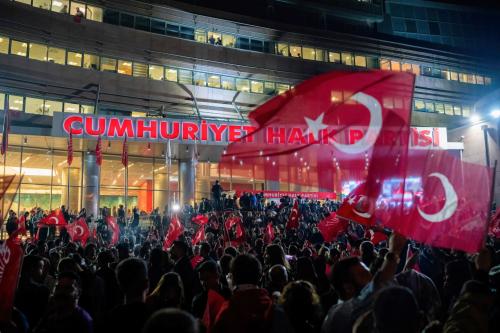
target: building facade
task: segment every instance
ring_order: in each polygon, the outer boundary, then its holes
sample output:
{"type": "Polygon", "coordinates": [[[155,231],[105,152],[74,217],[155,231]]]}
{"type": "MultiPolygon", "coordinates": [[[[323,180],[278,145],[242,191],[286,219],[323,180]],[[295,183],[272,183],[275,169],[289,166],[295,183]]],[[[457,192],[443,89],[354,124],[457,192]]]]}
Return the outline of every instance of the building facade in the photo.
{"type": "MultiPolygon", "coordinates": [[[[363,70],[372,68],[416,73],[416,81],[412,125],[430,133],[455,129],[467,124],[472,114],[485,112],[495,100],[499,76],[499,64],[495,60],[494,51],[481,53],[475,48],[488,41],[489,27],[483,28],[480,41],[472,43],[467,26],[467,8],[424,1],[342,1],[335,5],[328,5],[323,1],[312,2],[306,9],[291,1],[255,1],[252,11],[244,5],[225,8],[206,8],[203,1],[156,1],[152,4],[138,1],[0,0],[0,110],[10,109],[11,126],[8,153],[2,164],[4,174],[24,175],[13,209],[20,211],[37,206],[50,210],[66,204],[72,211],[85,207],[95,215],[99,206],[115,207],[121,204],[147,211],[176,203],[193,202],[209,196],[211,184],[218,178],[227,190],[292,190],[289,184],[279,184],[276,189],[255,178],[250,170],[247,178],[219,172],[217,161],[228,142],[245,133],[248,113],[262,103],[314,75],[334,70],[363,70]],[[129,165],[126,173],[121,161],[123,135],[110,131],[110,123],[130,121],[135,135],[129,137],[129,165]],[[95,127],[73,138],[74,160],[70,167],[66,164],[68,134],[63,125],[72,119],[84,127],[88,118],[95,127]],[[101,119],[104,123],[102,142],[104,156],[101,168],[96,166],[94,152],[101,119]],[[181,130],[176,137],[173,133],[175,122],[181,130]]],[[[451,142],[461,139],[449,136],[451,142]]],[[[315,188],[301,188],[313,192],[315,188]]]]}

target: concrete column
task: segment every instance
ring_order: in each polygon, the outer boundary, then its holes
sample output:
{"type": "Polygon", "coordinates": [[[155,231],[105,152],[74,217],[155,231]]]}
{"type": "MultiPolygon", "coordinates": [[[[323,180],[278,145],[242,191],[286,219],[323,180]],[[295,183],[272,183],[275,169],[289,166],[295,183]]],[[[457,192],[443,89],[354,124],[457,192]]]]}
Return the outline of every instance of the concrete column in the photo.
{"type": "Polygon", "coordinates": [[[179,202],[181,206],[187,203],[193,204],[195,195],[195,175],[196,171],[195,168],[195,164],[192,159],[187,160],[179,160],[179,175],[180,197],[180,202],[179,202]]]}
{"type": "Polygon", "coordinates": [[[79,210],[80,195],[80,191],[76,190],[75,186],[80,186],[80,169],[75,167],[69,168],[62,168],[62,182],[63,188],[61,197],[61,201],[60,205],[66,205],[67,209],[74,210],[79,210]],[[68,180],[70,187],[68,190],[68,180]]]}
{"type": "Polygon", "coordinates": [[[168,205],[169,206],[170,201],[168,195],[169,191],[168,190],[169,182],[168,178],[168,174],[166,171],[163,173],[159,173],[155,174],[154,183],[154,208],[159,207],[162,213],[168,205]]]}
{"type": "Polygon", "coordinates": [[[83,206],[87,212],[87,216],[92,215],[97,218],[98,213],[99,191],[100,173],[100,169],[96,162],[96,156],[94,152],[88,152],[84,154],[84,177],[83,200],[83,206]]]}

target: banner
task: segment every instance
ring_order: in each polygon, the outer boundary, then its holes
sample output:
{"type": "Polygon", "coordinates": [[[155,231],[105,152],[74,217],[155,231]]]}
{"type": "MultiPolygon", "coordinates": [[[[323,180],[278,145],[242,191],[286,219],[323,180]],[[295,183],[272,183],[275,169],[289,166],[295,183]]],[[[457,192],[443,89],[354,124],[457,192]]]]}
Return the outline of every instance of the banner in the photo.
{"type": "Polygon", "coordinates": [[[20,272],[23,255],[23,251],[20,244],[16,241],[16,237],[12,237],[0,244],[0,322],[5,322],[10,320],[11,314],[13,307],[14,299],[18,281],[19,272],[20,272]]]}
{"type": "Polygon", "coordinates": [[[258,191],[236,190],[235,194],[240,197],[244,193],[248,193],[257,194],[262,193],[266,199],[277,199],[286,196],[293,198],[301,197],[301,198],[305,199],[320,200],[324,200],[328,199],[333,200],[337,199],[336,193],[332,192],[312,192],[290,191],[274,191],[270,190],[258,191]]]}

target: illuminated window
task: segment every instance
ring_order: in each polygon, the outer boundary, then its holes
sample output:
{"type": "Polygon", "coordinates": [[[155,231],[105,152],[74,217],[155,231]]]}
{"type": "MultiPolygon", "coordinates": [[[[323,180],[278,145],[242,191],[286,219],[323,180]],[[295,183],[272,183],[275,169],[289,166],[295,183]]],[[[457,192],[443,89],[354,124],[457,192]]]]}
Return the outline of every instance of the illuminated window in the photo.
{"type": "Polygon", "coordinates": [[[322,49],[316,49],[316,54],[315,52],[316,57],[316,61],[325,61],[325,51],[322,49]]]}
{"type": "Polygon", "coordinates": [[[440,103],[434,103],[435,108],[435,112],[437,112],[442,114],[446,113],[445,112],[444,104],[440,103]]]}
{"type": "Polygon", "coordinates": [[[27,49],[28,45],[27,43],[13,40],[12,39],[11,44],[10,54],[12,54],[25,57],[27,54],[27,49]]]}
{"type": "Polygon", "coordinates": [[[47,50],[48,50],[46,45],[38,44],[34,43],[30,43],[29,46],[29,58],[32,59],[42,61],[47,61],[47,50]]]}
{"type": "Polygon", "coordinates": [[[470,117],[471,111],[471,107],[469,106],[462,106],[462,116],[465,117],[470,117]]]}
{"type": "Polygon", "coordinates": [[[367,57],[363,56],[356,55],[354,59],[355,59],[355,65],[359,67],[367,67],[367,63],[366,58],[367,57]]]}
{"type": "Polygon", "coordinates": [[[178,73],[178,82],[184,84],[189,84],[189,85],[193,84],[193,72],[188,70],[179,70],[178,73]]]}
{"type": "Polygon", "coordinates": [[[262,81],[253,81],[252,79],[251,84],[251,92],[256,93],[263,93],[264,91],[264,85],[262,81]]]}
{"type": "Polygon", "coordinates": [[[116,72],[116,70],[117,60],[112,58],[102,57],[101,56],[100,70],[103,71],[112,72],[116,72]]]}
{"type": "Polygon", "coordinates": [[[128,75],[132,75],[132,62],[130,61],[122,60],[118,60],[118,67],[117,71],[119,74],[128,75]]]}
{"type": "Polygon", "coordinates": [[[484,77],[480,75],[476,75],[476,80],[477,84],[484,85],[484,77]]]}
{"type": "Polygon", "coordinates": [[[195,72],[194,75],[194,84],[198,86],[206,86],[207,79],[205,73],[195,72]]]}
{"type": "Polygon", "coordinates": [[[277,43],[277,54],[279,55],[286,56],[290,56],[289,52],[289,48],[288,44],[284,43],[277,43]]]}
{"type": "Polygon", "coordinates": [[[446,116],[447,115],[453,115],[453,106],[450,104],[444,104],[444,108],[446,116]]]}
{"type": "Polygon", "coordinates": [[[99,68],[99,58],[97,55],[89,54],[84,54],[83,67],[89,69],[98,70],[99,68]]]}
{"type": "Polygon", "coordinates": [[[471,74],[468,74],[467,81],[467,83],[472,84],[476,84],[476,80],[475,75],[471,74]]]}
{"type": "Polygon", "coordinates": [[[303,50],[303,58],[309,60],[315,60],[316,56],[316,52],[314,48],[307,47],[303,47],[302,52],[303,50]]]}
{"type": "Polygon", "coordinates": [[[290,86],[286,84],[278,83],[276,83],[276,90],[278,94],[280,94],[290,89],[290,86]]]}
{"type": "Polygon", "coordinates": [[[69,103],[64,103],[64,112],[67,113],[79,113],[79,104],[69,103]]]}
{"type": "Polygon", "coordinates": [[[52,0],[52,5],[51,10],[58,13],[68,13],[69,9],[69,0],[52,0]]]}
{"type": "Polygon", "coordinates": [[[330,51],[328,54],[329,62],[335,63],[339,63],[341,62],[341,58],[340,53],[330,51]]]}
{"type": "Polygon", "coordinates": [[[53,115],[54,112],[62,112],[63,110],[63,103],[59,101],[49,100],[45,100],[44,107],[47,112],[51,115],[53,115]]]}
{"type": "Polygon", "coordinates": [[[45,111],[44,104],[44,100],[42,99],[34,98],[30,97],[26,97],[25,104],[25,112],[27,113],[43,115],[48,115],[45,111]]]}
{"type": "Polygon", "coordinates": [[[266,81],[264,84],[264,93],[267,94],[273,94],[275,91],[275,83],[273,82],[266,81]]]}
{"type": "Polygon", "coordinates": [[[207,41],[207,35],[205,30],[200,29],[196,29],[195,32],[195,41],[203,43],[206,43],[207,41]]]}
{"type": "Polygon", "coordinates": [[[149,77],[150,79],[159,80],[163,80],[164,76],[164,69],[162,66],[150,65],[149,66],[149,77]]]}
{"type": "Polygon", "coordinates": [[[5,95],[4,93],[0,93],[0,110],[4,110],[5,102],[5,95]]]}
{"type": "Polygon", "coordinates": [[[49,0],[33,0],[32,6],[35,7],[47,10],[49,10],[51,5],[51,1],[49,0]]]}
{"type": "Polygon", "coordinates": [[[217,33],[209,31],[208,34],[208,43],[214,45],[222,45],[222,35],[219,33],[217,33]]]}
{"type": "Polygon", "coordinates": [[[427,111],[428,112],[432,112],[436,111],[434,109],[434,103],[430,102],[425,102],[425,108],[427,111]]]}
{"type": "Polygon", "coordinates": [[[8,96],[9,108],[10,110],[23,111],[24,101],[23,96],[10,95],[8,96]]]}
{"type": "Polygon", "coordinates": [[[63,65],[65,64],[66,52],[64,49],[53,47],[49,47],[48,50],[48,61],[54,63],[63,65]]]}
{"type": "Polygon", "coordinates": [[[408,63],[402,63],[401,66],[401,70],[404,72],[412,72],[412,65],[408,63]]]}
{"type": "Polygon", "coordinates": [[[16,0],[14,1],[26,4],[31,5],[31,0],[16,0]]]}
{"type": "Polygon", "coordinates": [[[237,91],[246,92],[250,91],[250,87],[249,80],[245,79],[236,79],[236,89],[237,91]]]}
{"type": "Polygon", "coordinates": [[[81,113],[88,114],[93,114],[94,112],[94,106],[92,105],[80,105],[80,107],[81,113]]]}
{"type": "Polygon", "coordinates": [[[68,51],[67,54],[67,64],[73,66],[81,67],[82,65],[82,58],[83,58],[81,53],[68,51]]]}
{"type": "Polygon", "coordinates": [[[290,45],[290,47],[289,52],[292,57],[299,57],[300,59],[302,50],[301,51],[301,46],[297,45],[290,45]]]}
{"type": "Polygon", "coordinates": [[[392,69],[390,67],[390,61],[387,59],[385,59],[381,58],[380,61],[380,69],[384,70],[388,70],[392,69]]]}
{"type": "Polygon", "coordinates": [[[0,37],[0,53],[7,54],[9,50],[9,38],[1,36],[0,37]]]}
{"type": "Polygon", "coordinates": [[[226,47],[235,47],[236,39],[236,37],[232,35],[224,34],[222,36],[222,45],[226,47]]]}
{"type": "Polygon", "coordinates": [[[235,79],[231,77],[227,77],[223,76],[221,78],[221,85],[222,89],[231,90],[236,90],[235,79]]]}
{"type": "Polygon", "coordinates": [[[135,62],[133,64],[133,76],[136,77],[143,77],[147,78],[148,76],[148,65],[146,64],[135,62]]]}
{"type": "Polygon", "coordinates": [[[220,76],[216,75],[209,75],[208,78],[208,86],[214,88],[220,88],[221,84],[221,80],[220,76]]]}
{"type": "Polygon", "coordinates": [[[421,100],[416,99],[414,100],[415,110],[418,111],[425,111],[425,102],[421,100]]]}
{"type": "Polygon", "coordinates": [[[93,21],[102,22],[103,18],[103,12],[102,8],[93,6],[87,5],[86,14],[86,18],[93,21]]]}
{"type": "Polygon", "coordinates": [[[341,53],[342,63],[345,65],[352,66],[354,62],[353,59],[353,55],[350,53],[343,52],[341,53]]]}
{"type": "Polygon", "coordinates": [[[72,15],[84,17],[85,15],[85,4],[72,1],[71,0],[70,13],[72,15]]]}
{"type": "Polygon", "coordinates": [[[178,77],[176,69],[166,68],[165,71],[165,76],[166,80],[171,81],[177,82],[178,77]]]}
{"type": "Polygon", "coordinates": [[[401,71],[401,67],[400,62],[396,61],[391,61],[391,70],[394,71],[401,71]]]}
{"type": "Polygon", "coordinates": [[[459,81],[463,83],[467,83],[468,78],[467,77],[468,74],[463,73],[459,73],[459,81]]]}
{"type": "Polygon", "coordinates": [[[457,116],[461,116],[462,115],[461,112],[461,107],[458,105],[453,105],[453,114],[457,116]]]}

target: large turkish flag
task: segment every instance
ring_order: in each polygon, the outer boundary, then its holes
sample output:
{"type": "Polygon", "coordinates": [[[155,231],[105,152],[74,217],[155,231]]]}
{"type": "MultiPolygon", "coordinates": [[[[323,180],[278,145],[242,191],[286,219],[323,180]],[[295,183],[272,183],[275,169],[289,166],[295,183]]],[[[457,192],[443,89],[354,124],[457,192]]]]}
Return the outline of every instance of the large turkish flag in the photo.
{"type": "Polygon", "coordinates": [[[17,240],[17,232],[11,236],[11,237],[0,244],[0,322],[8,322],[11,316],[17,284],[23,256],[23,250],[20,244],[17,240]]]}
{"type": "Polygon", "coordinates": [[[80,241],[85,246],[86,242],[90,235],[90,232],[87,223],[86,223],[84,218],[79,218],[74,222],[66,226],[66,229],[72,241],[80,241]]]}
{"type": "Polygon", "coordinates": [[[408,237],[434,246],[462,250],[468,252],[476,252],[482,247],[487,231],[492,179],[492,169],[484,166],[463,162],[458,158],[445,151],[430,151],[412,152],[408,164],[408,174],[406,178],[407,186],[401,185],[405,190],[403,196],[407,198],[402,215],[395,217],[390,213],[390,204],[382,202],[390,200],[390,196],[383,197],[379,202],[378,213],[384,225],[391,228],[408,237]],[[418,186],[411,188],[408,183],[412,179],[416,180],[418,186]]]}
{"type": "Polygon", "coordinates": [[[356,72],[334,72],[318,76],[301,83],[289,91],[273,98],[250,113],[249,117],[255,129],[253,133],[229,145],[219,164],[221,174],[236,181],[240,178],[251,178],[306,186],[311,191],[340,192],[345,185],[354,181],[366,181],[369,190],[367,195],[374,198],[378,197],[377,187],[372,185],[389,177],[397,177],[404,174],[408,147],[409,127],[414,80],[413,74],[384,71],[360,71],[356,72]],[[377,163],[391,164],[391,168],[378,168],[377,163]]]}

